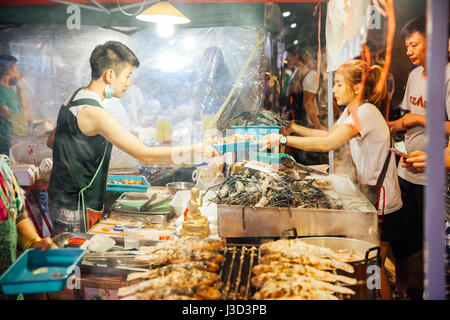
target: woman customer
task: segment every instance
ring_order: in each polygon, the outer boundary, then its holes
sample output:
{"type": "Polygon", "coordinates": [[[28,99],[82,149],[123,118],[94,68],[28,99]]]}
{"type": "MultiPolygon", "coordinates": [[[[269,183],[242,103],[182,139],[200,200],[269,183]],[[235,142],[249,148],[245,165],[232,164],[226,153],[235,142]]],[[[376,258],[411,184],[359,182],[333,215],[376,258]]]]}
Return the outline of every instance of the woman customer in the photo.
{"type": "MultiPolygon", "coordinates": [[[[50,248],[58,248],[50,238],[41,239],[37,233],[24,208],[24,193],[18,184],[12,171],[9,166],[9,161],[8,157],[4,155],[0,155],[0,247],[0,276],[15,262],[17,254],[17,246],[23,251],[29,248],[36,248],[44,251],[50,248]]],[[[0,286],[0,300],[7,299],[22,299],[22,296],[8,296],[2,293],[0,286]]]]}
{"type": "Polygon", "coordinates": [[[293,124],[286,130],[287,134],[295,132],[301,136],[284,136],[278,133],[265,136],[262,142],[262,149],[275,147],[281,143],[291,147],[309,151],[326,152],[337,148],[349,142],[352,159],[356,168],[357,177],[361,185],[376,185],[385,164],[388,165],[382,185],[381,197],[378,202],[378,212],[380,220],[381,240],[381,299],[391,299],[391,291],[385,272],[384,263],[390,243],[394,254],[401,252],[401,239],[399,235],[402,203],[396,170],[395,157],[389,151],[391,140],[389,128],[383,116],[378,109],[379,104],[386,94],[386,87],[380,92],[373,91],[381,74],[381,68],[369,65],[362,60],[353,60],[344,64],[336,71],[335,82],[333,89],[334,96],[339,106],[347,106],[342,114],[330,131],[312,129],[293,124]],[[366,80],[362,80],[366,74],[366,80]]]}

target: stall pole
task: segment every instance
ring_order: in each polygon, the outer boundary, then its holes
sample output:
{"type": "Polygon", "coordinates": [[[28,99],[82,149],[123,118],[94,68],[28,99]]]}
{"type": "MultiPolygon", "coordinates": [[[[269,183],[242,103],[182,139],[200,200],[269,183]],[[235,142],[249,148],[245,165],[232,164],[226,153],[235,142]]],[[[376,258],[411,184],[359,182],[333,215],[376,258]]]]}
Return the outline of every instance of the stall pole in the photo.
{"type": "MultiPolygon", "coordinates": [[[[333,72],[328,72],[328,130],[332,130],[331,129],[334,124],[333,99],[333,94],[332,90],[333,86],[333,72]]],[[[329,152],[329,173],[332,174],[334,173],[334,151],[332,150],[330,151],[329,152]]]]}
{"type": "Polygon", "coordinates": [[[426,131],[429,142],[427,146],[427,161],[425,199],[424,234],[424,253],[425,299],[434,300],[445,300],[445,295],[444,226],[445,217],[444,210],[444,175],[443,149],[446,144],[444,128],[446,91],[445,84],[445,73],[447,60],[448,32],[448,0],[428,0],[427,5],[427,80],[427,122],[426,131]]]}

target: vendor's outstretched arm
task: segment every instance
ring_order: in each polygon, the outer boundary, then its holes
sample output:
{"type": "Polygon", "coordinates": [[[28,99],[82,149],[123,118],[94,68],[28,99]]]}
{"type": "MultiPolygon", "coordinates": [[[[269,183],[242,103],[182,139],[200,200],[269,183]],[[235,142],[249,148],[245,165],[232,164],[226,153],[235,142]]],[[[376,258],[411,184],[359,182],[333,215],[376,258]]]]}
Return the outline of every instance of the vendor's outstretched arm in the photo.
{"type": "Polygon", "coordinates": [[[113,115],[104,109],[92,106],[87,106],[79,113],[78,122],[80,129],[85,135],[92,136],[100,134],[113,144],[122,150],[140,161],[145,165],[153,162],[166,161],[174,162],[174,158],[179,159],[179,154],[190,154],[195,152],[212,153],[208,156],[214,156],[212,150],[215,150],[210,146],[204,146],[201,144],[190,146],[175,147],[163,146],[148,147],[144,143],[131,133],[116,120],[113,115]]]}
{"type": "MultiPolygon", "coordinates": [[[[287,139],[286,145],[300,150],[319,152],[328,152],[339,147],[348,141],[358,133],[352,126],[345,125],[335,125],[327,136],[315,137],[308,137],[288,136],[287,139]]],[[[272,149],[278,147],[281,134],[275,133],[264,136],[261,140],[251,143],[261,145],[259,151],[263,151],[269,148],[272,149]]]]}
{"type": "MultiPolygon", "coordinates": [[[[298,124],[293,123],[287,129],[286,134],[288,135],[292,133],[296,133],[301,136],[306,137],[325,137],[330,133],[326,130],[322,130],[314,129],[298,125],[298,124]]],[[[336,123],[330,131],[331,132],[337,126],[336,123]]]]}
{"type": "Polygon", "coordinates": [[[353,127],[345,125],[337,125],[339,126],[334,126],[330,132],[327,136],[313,137],[304,137],[288,136],[286,145],[299,149],[307,151],[324,152],[328,152],[337,148],[341,146],[355,136],[357,133],[353,127]]]}

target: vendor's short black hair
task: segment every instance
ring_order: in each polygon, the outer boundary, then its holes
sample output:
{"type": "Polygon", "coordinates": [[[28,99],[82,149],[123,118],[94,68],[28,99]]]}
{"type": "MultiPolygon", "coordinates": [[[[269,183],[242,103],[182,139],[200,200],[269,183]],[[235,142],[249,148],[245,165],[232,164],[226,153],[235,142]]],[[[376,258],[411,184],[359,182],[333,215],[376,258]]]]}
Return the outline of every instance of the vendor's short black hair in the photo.
{"type": "Polygon", "coordinates": [[[10,55],[0,55],[0,78],[2,78],[9,72],[10,68],[14,66],[17,62],[17,60],[14,56],[10,55]]]}
{"type": "Polygon", "coordinates": [[[401,31],[401,36],[402,40],[404,40],[414,33],[417,32],[421,33],[422,36],[426,37],[426,19],[424,15],[422,15],[418,17],[407,22],[401,31]]]}
{"type": "Polygon", "coordinates": [[[118,76],[125,66],[125,63],[130,63],[133,67],[137,67],[141,64],[136,56],[128,47],[121,43],[116,41],[109,41],[101,45],[97,45],[93,51],[90,58],[90,64],[92,72],[91,75],[92,79],[96,79],[100,78],[103,73],[106,69],[112,68],[118,76]]]}

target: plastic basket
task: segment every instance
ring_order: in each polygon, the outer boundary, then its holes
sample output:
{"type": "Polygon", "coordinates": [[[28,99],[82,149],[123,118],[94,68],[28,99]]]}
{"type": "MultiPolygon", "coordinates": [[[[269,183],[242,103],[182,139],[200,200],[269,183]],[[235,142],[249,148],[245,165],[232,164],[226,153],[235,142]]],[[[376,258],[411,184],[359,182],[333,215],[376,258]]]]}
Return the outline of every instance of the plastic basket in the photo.
{"type": "Polygon", "coordinates": [[[44,252],[38,249],[27,249],[12,266],[10,266],[0,279],[0,284],[4,293],[9,295],[18,294],[26,294],[50,292],[59,292],[65,288],[68,278],[74,273],[76,265],[79,265],[84,255],[87,251],[83,249],[73,248],[67,248],[63,249],[49,249],[44,252]]]}
{"type": "Polygon", "coordinates": [[[257,140],[253,140],[251,141],[245,141],[237,142],[222,144],[212,144],[212,145],[218,152],[222,154],[228,152],[232,152],[244,150],[254,150],[260,148],[261,146],[260,144],[256,144],[252,145],[252,143],[257,140]]]}
{"type": "Polygon", "coordinates": [[[290,158],[290,156],[285,154],[279,153],[273,153],[253,152],[249,152],[250,160],[262,161],[261,162],[272,164],[273,163],[281,164],[283,158],[290,158]]]}
{"type": "Polygon", "coordinates": [[[127,180],[142,181],[142,184],[125,184],[115,183],[113,184],[107,182],[106,191],[119,192],[146,192],[150,185],[144,176],[132,175],[109,175],[106,182],[113,181],[119,182],[122,180],[127,180]]]}
{"type": "Polygon", "coordinates": [[[234,134],[242,134],[251,135],[255,136],[256,139],[260,139],[266,135],[274,133],[279,133],[282,126],[234,126],[230,127],[234,130],[234,134]]]}

